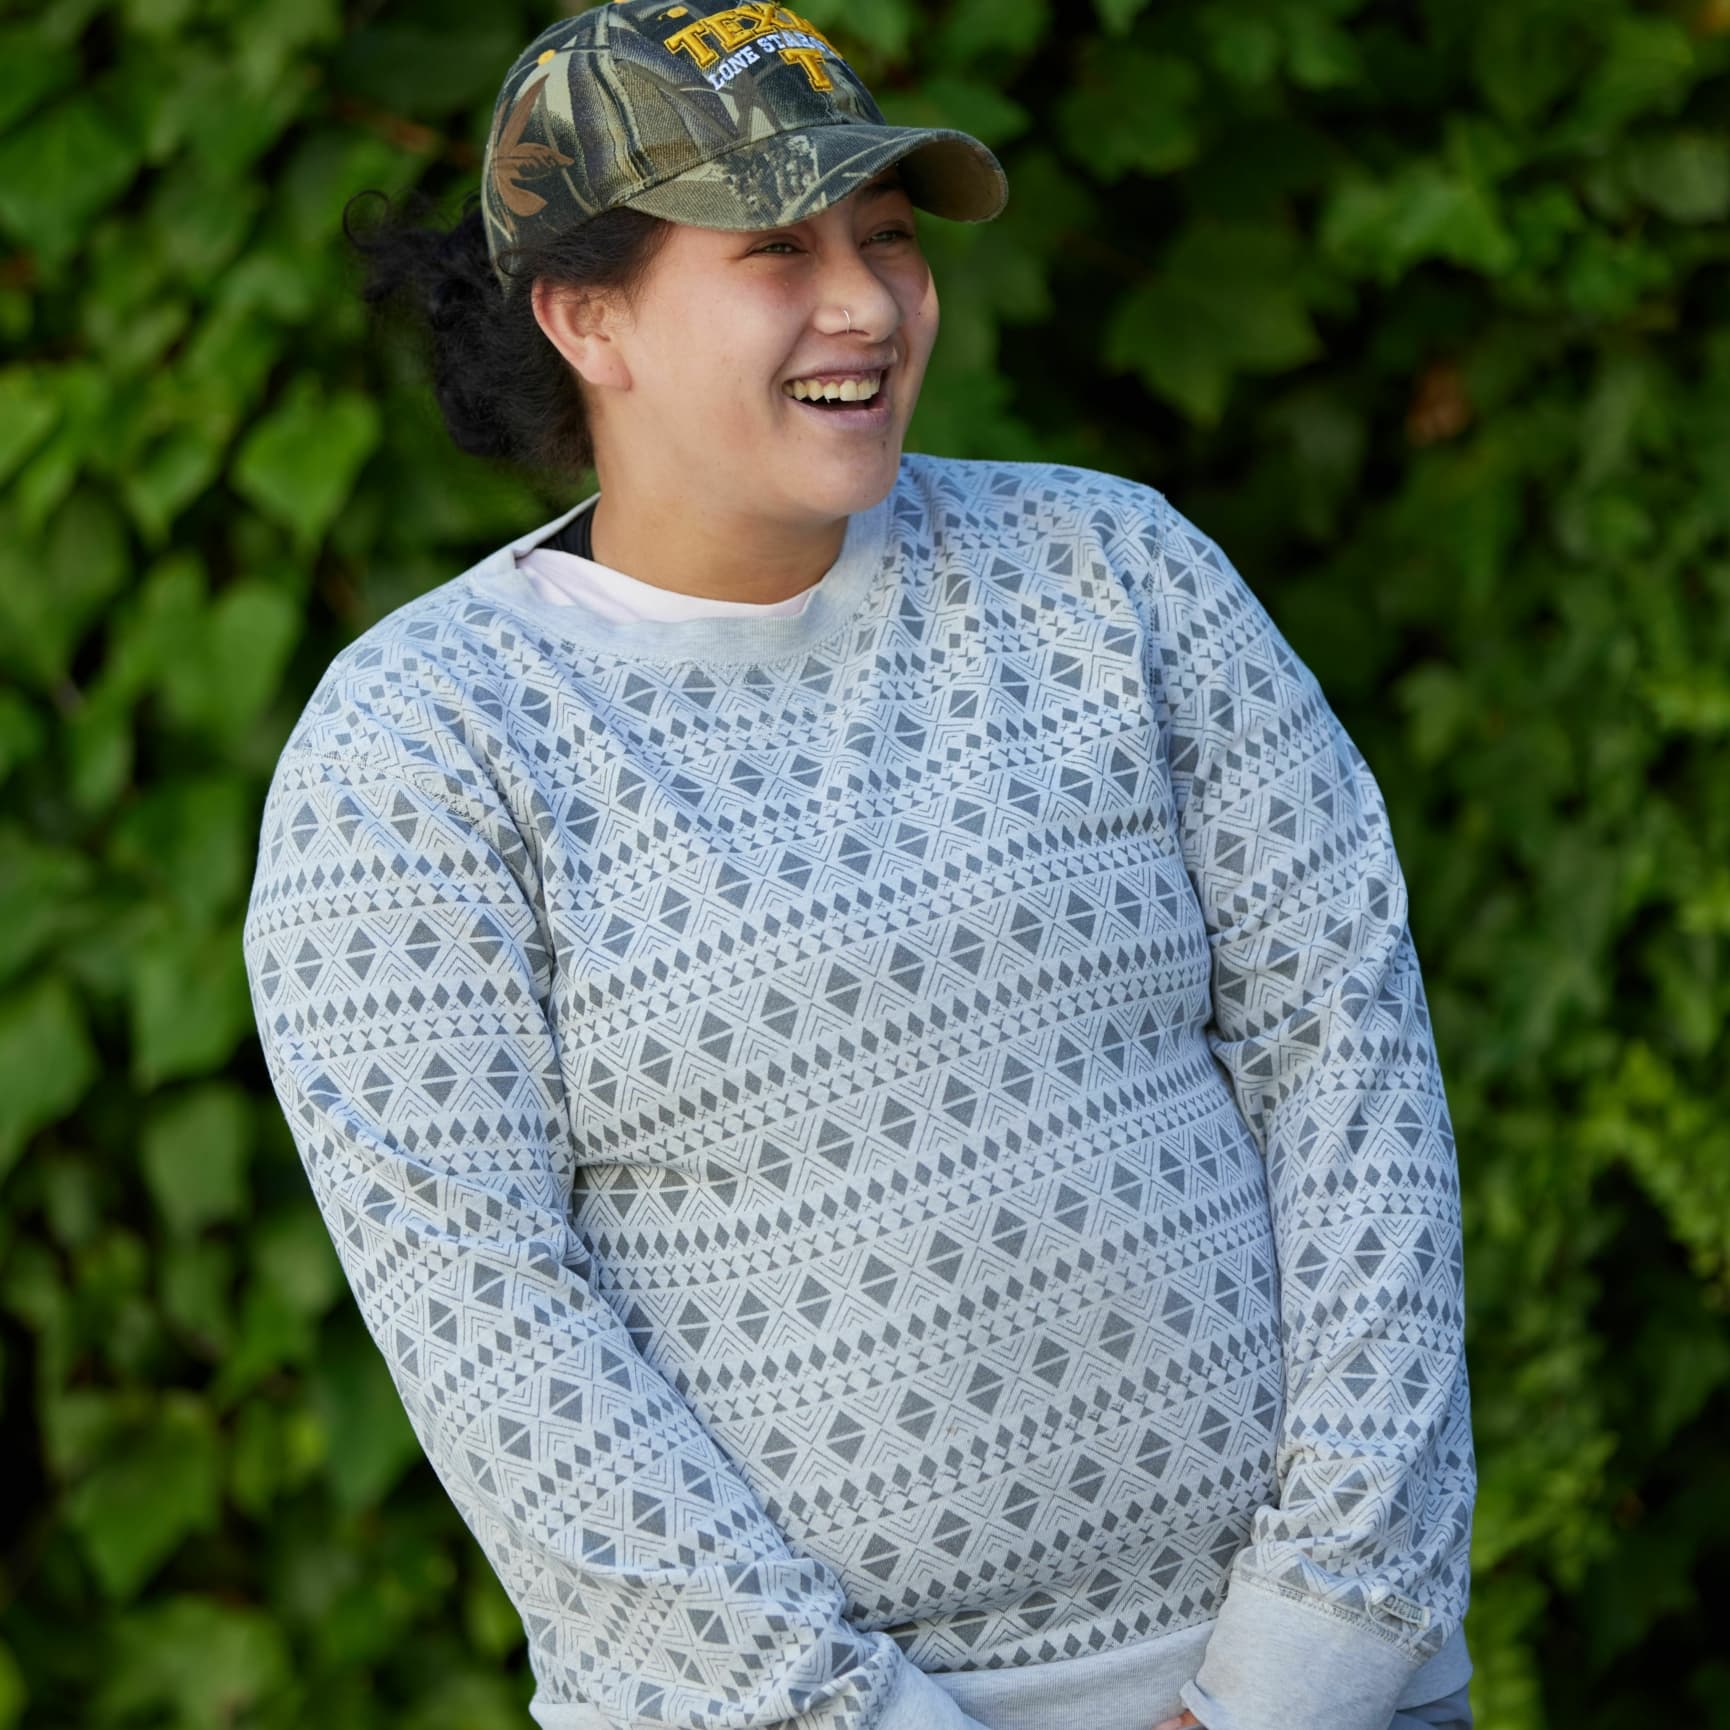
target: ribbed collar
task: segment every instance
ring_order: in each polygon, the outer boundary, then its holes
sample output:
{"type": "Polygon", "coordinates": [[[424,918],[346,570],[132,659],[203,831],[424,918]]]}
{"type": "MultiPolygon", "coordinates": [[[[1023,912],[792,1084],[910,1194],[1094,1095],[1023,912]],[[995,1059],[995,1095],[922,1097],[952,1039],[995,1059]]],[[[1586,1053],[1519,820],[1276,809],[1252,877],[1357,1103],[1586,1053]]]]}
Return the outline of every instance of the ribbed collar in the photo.
{"type": "Polygon", "coordinates": [[[907,478],[904,464],[892,489],[875,506],[849,516],[838,558],[817,583],[804,610],[798,614],[717,616],[675,620],[608,621],[580,606],[543,601],[516,563],[518,556],[550,539],[594,500],[589,498],[493,552],[457,580],[473,594],[534,623],[549,634],[614,659],[728,664],[784,657],[804,649],[845,625],[862,607],[876,577],[886,568],[894,501],[907,478]]]}

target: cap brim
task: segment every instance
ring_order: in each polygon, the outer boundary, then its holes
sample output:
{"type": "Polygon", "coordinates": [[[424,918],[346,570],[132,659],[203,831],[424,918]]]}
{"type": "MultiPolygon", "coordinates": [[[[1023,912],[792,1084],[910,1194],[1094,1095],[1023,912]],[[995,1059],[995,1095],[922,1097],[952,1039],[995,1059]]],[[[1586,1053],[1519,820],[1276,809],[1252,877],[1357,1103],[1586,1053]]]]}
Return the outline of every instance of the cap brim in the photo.
{"type": "Polygon", "coordinates": [[[997,217],[1008,201],[1007,177],[997,157],[978,139],[958,130],[845,122],[785,131],[738,146],[621,202],[628,207],[680,223],[732,230],[771,228],[803,220],[845,197],[888,165],[901,162],[914,206],[953,221],[980,222],[997,217]]]}

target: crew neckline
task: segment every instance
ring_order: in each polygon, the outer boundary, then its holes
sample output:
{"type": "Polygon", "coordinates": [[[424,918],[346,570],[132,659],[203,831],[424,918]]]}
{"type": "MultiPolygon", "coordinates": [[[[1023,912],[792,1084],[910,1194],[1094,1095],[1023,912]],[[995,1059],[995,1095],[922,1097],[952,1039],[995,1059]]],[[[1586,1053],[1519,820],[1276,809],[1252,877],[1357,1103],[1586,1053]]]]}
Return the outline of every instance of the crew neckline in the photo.
{"type": "Polygon", "coordinates": [[[906,470],[901,470],[889,492],[877,504],[849,515],[838,558],[809,591],[809,602],[799,613],[710,615],[681,619],[609,620],[583,607],[542,600],[517,562],[519,556],[543,545],[598,499],[597,493],[494,551],[461,578],[470,592],[535,623],[549,633],[591,651],[626,661],[681,661],[732,664],[785,657],[805,649],[844,626],[858,612],[885,566],[892,507],[906,470]]]}

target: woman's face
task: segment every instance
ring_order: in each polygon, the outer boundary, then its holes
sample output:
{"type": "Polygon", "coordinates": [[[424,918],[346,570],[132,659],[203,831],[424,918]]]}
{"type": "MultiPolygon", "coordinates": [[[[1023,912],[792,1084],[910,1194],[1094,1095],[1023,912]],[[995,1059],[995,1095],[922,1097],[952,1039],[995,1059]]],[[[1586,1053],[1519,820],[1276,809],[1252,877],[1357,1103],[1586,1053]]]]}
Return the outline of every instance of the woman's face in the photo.
{"type": "Polygon", "coordinates": [[[669,231],[632,308],[618,312],[609,340],[587,393],[603,489],[612,476],[639,499],[672,485],[697,508],[723,506],[721,513],[823,523],[873,505],[891,489],[939,323],[939,298],[918,238],[914,208],[893,167],[820,213],[788,227],[738,232],[677,224],[669,231]],[[813,407],[791,394],[792,381],[860,375],[880,374],[876,397],[836,408],[813,407]]]}

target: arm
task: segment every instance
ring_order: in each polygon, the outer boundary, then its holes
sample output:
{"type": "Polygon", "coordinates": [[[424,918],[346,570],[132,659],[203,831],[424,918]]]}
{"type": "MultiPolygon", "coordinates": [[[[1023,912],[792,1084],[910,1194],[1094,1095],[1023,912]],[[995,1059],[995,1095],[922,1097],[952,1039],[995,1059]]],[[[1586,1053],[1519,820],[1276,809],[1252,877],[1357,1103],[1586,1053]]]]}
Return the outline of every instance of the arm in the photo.
{"type": "Polygon", "coordinates": [[[793,1552],[728,1458],[586,1279],[587,1252],[568,1219],[575,1150],[554,1031],[546,1011],[553,961],[526,884],[533,862],[486,775],[454,746],[438,764],[353,703],[334,696],[282,755],[267,801],[244,943],[256,1017],[274,1086],[352,1291],[430,1463],[524,1620],[537,1687],[533,1713],[548,1730],[607,1725],[757,1730],[798,1720],[799,1730],[980,1730],[886,1635],[850,1626],[838,1577],[821,1561],[793,1552]]]}
{"type": "Polygon", "coordinates": [[[1458,1163],[1387,811],[1373,775],[1304,666],[1218,545],[1154,492],[1157,523],[1142,577],[1156,705],[1164,711],[1183,855],[1210,935],[1214,1018],[1206,1034],[1264,1160],[1280,1275],[1285,1394],[1276,1464],[1278,1503],[1257,1508],[1198,1674],[1179,1696],[1208,1730],[1385,1730],[1405,1682],[1465,1617],[1475,1473],[1464,1340],[1458,1163]]]}

